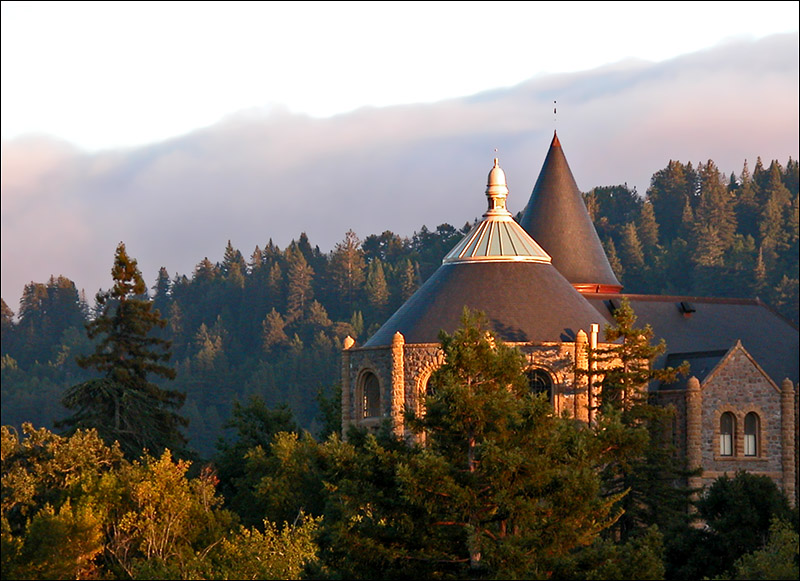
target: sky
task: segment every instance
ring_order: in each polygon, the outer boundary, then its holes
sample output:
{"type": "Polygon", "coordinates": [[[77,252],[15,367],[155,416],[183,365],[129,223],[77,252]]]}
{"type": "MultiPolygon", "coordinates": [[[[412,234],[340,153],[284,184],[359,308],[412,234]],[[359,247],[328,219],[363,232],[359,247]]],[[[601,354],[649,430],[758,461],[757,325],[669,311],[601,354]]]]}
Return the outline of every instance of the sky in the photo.
{"type": "Polygon", "coordinates": [[[798,29],[798,2],[179,2],[2,2],[2,140],[33,132],[52,135],[90,151],[151,143],[215,123],[238,111],[281,109],[323,118],[363,107],[437,101],[519,83],[538,75],[586,70],[627,59],[660,61],[740,37],[755,38],[798,29]]]}
{"type": "Polygon", "coordinates": [[[579,188],[626,183],[644,193],[651,175],[673,159],[696,162],[714,159],[723,171],[741,171],[743,160],[798,158],[798,2],[265,2],[3,2],[0,98],[2,139],[2,297],[15,313],[25,284],[64,274],[91,298],[98,289],[110,287],[109,271],[117,243],[123,240],[151,286],[161,266],[187,277],[204,257],[219,262],[228,240],[246,256],[272,238],[282,248],[304,231],[326,253],[351,227],[362,237],[389,229],[407,237],[422,225],[461,224],[481,215],[486,176],[496,147],[509,179],[511,212],[523,209],[556,126],[579,188]]]}

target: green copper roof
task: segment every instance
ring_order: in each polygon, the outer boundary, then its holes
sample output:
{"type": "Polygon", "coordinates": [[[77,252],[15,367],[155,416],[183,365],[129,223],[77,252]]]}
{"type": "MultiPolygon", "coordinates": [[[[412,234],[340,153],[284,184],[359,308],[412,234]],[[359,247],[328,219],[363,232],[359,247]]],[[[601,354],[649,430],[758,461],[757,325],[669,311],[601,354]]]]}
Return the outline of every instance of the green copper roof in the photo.
{"type": "Polygon", "coordinates": [[[551,263],[551,258],[530,236],[527,232],[515,222],[511,214],[506,208],[505,203],[508,192],[505,175],[495,158],[494,166],[490,172],[486,191],[489,207],[483,218],[443,259],[443,263],[517,261],[551,263]]]}

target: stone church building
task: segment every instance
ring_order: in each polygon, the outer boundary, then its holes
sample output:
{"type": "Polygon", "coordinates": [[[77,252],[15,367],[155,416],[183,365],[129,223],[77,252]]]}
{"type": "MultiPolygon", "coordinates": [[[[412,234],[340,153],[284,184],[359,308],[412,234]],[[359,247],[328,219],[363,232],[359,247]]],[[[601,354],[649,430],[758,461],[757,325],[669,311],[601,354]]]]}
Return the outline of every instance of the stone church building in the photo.
{"type": "Polygon", "coordinates": [[[556,135],[519,224],[506,208],[507,188],[505,175],[495,159],[486,187],[487,209],[479,223],[444,257],[442,264],[363,346],[346,339],[342,359],[342,429],[352,425],[374,428],[387,418],[397,436],[412,437],[404,425],[404,409],[419,410],[431,374],[442,361],[437,335],[442,328],[450,334],[459,327],[464,306],[484,312],[494,333],[506,343],[517,346],[526,356],[531,389],[546,392],[556,413],[567,412],[578,420],[592,422],[597,388],[575,369],[586,369],[586,346],[603,346],[603,330],[623,296],[629,300],[640,326],[651,325],[657,339],[665,339],[668,350],[655,365],[676,366],[685,360],[691,364],[689,375],[670,385],[653,384],[649,388],[659,403],[675,407],[673,438],[692,467],[702,467],[702,475],[688,484],[701,487],[721,475],[743,470],[771,477],[795,502],[797,477],[798,329],[757,299],[735,299],[626,294],[614,275],[556,135]]]}

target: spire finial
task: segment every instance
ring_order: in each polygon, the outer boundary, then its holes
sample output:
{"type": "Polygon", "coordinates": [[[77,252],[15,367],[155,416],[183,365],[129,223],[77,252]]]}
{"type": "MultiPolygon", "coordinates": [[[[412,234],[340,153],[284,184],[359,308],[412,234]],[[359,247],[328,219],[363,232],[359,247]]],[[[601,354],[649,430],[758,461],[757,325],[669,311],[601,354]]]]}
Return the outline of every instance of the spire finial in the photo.
{"type": "MultiPolygon", "coordinates": [[[[493,211],[497,210],[503,212],[507,212],[505,205],[505,201],[508,194],[508,188],[506,182],[506,177],[504,171],[500,168],[498,158],[495,156],[493,167],[489,173],[486,194],[489,200],[489,211],[493,211]]],[[[498,151],[495,147],[495,153],[498,151]]]]}

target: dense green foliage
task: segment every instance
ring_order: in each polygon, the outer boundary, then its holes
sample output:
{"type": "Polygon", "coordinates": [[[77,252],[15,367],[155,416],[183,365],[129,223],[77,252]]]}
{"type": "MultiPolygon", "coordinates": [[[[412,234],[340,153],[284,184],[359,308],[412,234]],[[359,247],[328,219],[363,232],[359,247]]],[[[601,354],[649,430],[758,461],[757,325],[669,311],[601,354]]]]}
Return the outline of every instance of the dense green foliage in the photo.
{"type": "Polygon", "coordinates": [[[655,173],[644,198],[624,185],[594,188],[585,195],[586,203],[615,272],[628,292],[728,297],[758,297],[798,324],[798,162],[790,158],[785,167],[775,160],[766,168],[759,157],[751,174],[746,161],[738,177],[732,173],[726,177],[711,160],[696,165],[670,160],[667,167],[655,173]]]}
{"type": "Polygon", "coordinates": [[[118,446],[107,447],[94,430],[77,430],[70,438],[59,437],[44,429],[36,430],[26,423],[22,437],[6,426],[2,426],[2,579],[208,579],[297,578],[305,566],[316,559],[313,537],[319,522],[301,517],[294,525],[278,525],[263,520],[258,528],[237,525],[235,514],[221,507],[222,499],[216,492],[216,475],[207,468],[194,478],[186,476],[191,463],[174,460],[168,450],[159,459],[146,455],[132,461],[125,460],[118,446]]]}
{"type": "MultiPolygon", "coordinates": [[[[441,333],[443,364],[433,375],[423,414],[406,416],[420,443],[414,444],[392,434],[387,423],[377,434],[351,428],[345,442],[335,432],[322,442],[299,432],[288,407],[268,408],[258,396],[234,405],[230,420],[231,438],[220,440],[213,463],[195,468],[166,450],[159,456],[125,457],[118,444],[107,446],[94,430],[76,430],[69,438],[24,424],[22,438],[13,428],[2,426],[2,579],[96,578],[121,579],[303,578],[354,579],[434,578],[657,579],[740,578],[790,578],[797,570],[797,513],[769,478],[741,474],[716,480],[695,505],[707,528],[690,527],[687,516],[638,508],[642,490],[654,491],[653,502],[665,499],[652,484],[666,472],[662,456],[648,454],[648,404],[639,398],[625,398],[625,405],[604,406],[601,419],[593,425],[554,415],[544,396],[532,392],[525,381],[523,356],[487,331],[482,315],[465,312],[463,327],[451,335],[441,333]],[[619,491],[622,463],[643,472],[619,491]],[[630,510],[635,514],[632,527],[618,528],[630,510]]],[[[624,308],[611,332],[623,334],[631,344],[631,357],[651,350],[646,331],[636,331],[624,308]]],[[[614,381],[628,382],[624,374],[613,374],[614,381]]]]}

